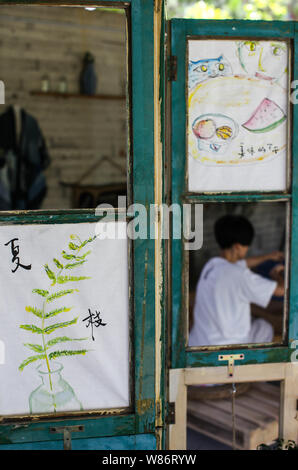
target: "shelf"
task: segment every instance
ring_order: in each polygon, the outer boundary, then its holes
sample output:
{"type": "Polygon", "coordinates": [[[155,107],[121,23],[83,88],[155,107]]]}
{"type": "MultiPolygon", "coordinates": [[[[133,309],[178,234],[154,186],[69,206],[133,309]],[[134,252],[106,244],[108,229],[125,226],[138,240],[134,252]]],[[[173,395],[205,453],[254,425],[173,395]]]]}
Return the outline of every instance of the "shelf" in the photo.
{"type": "Polygon", "coordinates": [[[31,91],[31,95],[40,96],[52,97],[59,98],[65,98],[63,99],[70,98],[92,99],[103,100],[125,100],[127,96],[123,95],[107,95],[101,94],[91,95],[87,95],[76,93],[64,93],[54,92],[48,91],[50,92],[36,91],[31,91]]]}

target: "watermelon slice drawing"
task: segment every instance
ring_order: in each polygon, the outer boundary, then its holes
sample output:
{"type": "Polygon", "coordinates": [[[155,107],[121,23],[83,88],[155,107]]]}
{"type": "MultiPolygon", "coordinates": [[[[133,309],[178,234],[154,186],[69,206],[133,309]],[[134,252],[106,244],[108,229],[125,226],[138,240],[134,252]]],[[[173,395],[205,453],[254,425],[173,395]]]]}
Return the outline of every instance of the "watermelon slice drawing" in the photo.
{"type": "Polygon", "coordinates": [[[286,120],[286,116],[282,109],[274,102],[268,98],[264,98],[257,108],[253,113],[249,120],[245,122],[242,126],[246,129],[251,132],[257,133],[261,133],[268,132],[274,129],[286,120]]]}

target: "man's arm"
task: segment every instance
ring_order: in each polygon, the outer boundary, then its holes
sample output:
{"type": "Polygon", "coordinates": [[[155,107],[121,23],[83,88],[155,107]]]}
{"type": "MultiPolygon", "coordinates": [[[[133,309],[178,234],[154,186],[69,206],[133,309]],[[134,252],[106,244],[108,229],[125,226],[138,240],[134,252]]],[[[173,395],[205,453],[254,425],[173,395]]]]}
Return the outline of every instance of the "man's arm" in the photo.
{"type": "Polygon", "coordinates": [[[283,297],[285,292],[284,285],[285,284],[280,285],[278,284],[273,294],[275,296],[279,297],[283,297]]]}
{"type": "Polygon", "coordinates": [[[249,257],[245,259],[248,268],[253,268],[261,264],[266,261],[270,260],[275,261],[281,261],[284,259],[284,255],[282,252],[278,251],[274,251],[274,252],[264,255],[257,256],[253,257],[249,257]]]}
{"type": "Polygon", "coordinates": [[[277,281],[277,286],[273,294],[275,296],[281,297],[284,296],[285,291],[284,284],[284,266],[280,264],[278,265],[277,265],[273,268],[272,269],[269,274],[272,279],[276,281],[277,281]]]}

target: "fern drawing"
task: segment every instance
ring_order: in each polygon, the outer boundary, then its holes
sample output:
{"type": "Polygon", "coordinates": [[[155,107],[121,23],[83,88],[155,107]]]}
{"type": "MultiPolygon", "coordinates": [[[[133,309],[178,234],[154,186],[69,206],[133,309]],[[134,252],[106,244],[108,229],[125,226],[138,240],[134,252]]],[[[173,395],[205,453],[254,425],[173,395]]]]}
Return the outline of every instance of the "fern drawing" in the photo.
{"type": "Polygon", "coordinates": [[[60,259],[54,257],[51,268],[47,263],[44,268],[50,283],[47,289],[35,288],[32,292],[40,297],[42,302],[41,307],[31,306],[26,306],[26,311],[34,316],[38,323],[34,324],[30,323],[19,325],[23,329],[29,331],[42,339],[37,343],[24,343],[26,347],[35,353],[24,360],[18,368],[22,372],[26,366],[37,361],[41,361],[37,368],[42,380],[42,385],[32,392],[29,399],[30,412],[46,412],[61,409],[71,402],[73,406],[78,406],[82,410],[82,405],[77,399],[70,385],[62,378],[61,373],[63,366],[53,360],[62,357],[68,357],[87,354],[88,350],[84,348],[80,349],[66,349],[67,343],[86,340],[89,338],[73,338],[66,335],[51,337],[52,333],[68,328],[77,323],[79,316],[74,317],[70,320],[63,321],[63,314],[70,311],[73,307],[65,306],[55,307],[55,300],[68,297],[80,291],[76,288],[67,288],[67,283],[78,283],[91,277],[74,275],[80,267],[86,263],[91,251],[82,252],[96,237],[95,236],[83,241],[76,235],[71,235],[67,251],[62,250],[60,259]],[[58,317],[59,321],[50,322],[58,317]]]}

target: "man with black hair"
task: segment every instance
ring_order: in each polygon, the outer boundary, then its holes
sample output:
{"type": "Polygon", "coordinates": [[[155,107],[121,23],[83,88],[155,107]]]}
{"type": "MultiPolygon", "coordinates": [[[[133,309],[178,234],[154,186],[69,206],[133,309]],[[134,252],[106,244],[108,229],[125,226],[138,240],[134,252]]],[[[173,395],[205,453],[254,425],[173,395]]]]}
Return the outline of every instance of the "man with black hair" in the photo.
{"type": "Polygon", "coordinates": [[[226,215],[217,220],[214,227],[215,237],[220,249],[220,256],[211,258],[206,264],[203,269],[197,285],[194,309],[194,321],[189,338],[189,346],[200,346],[230,344],[261,343],[271,342],[273,338],[273,329],[270,323],[262,319],[251,320],[250,304],[253,303],[266,309],[273,295],[284,296],[284,285],[282,276],[283,264],[277,264],[270,274],[272,279],[266,279],[250,270],[267,260],[283,261],[283,253],[276,251],[267,255],[245,258],[254,236],[254,229],[252,225],[245,217],[237,215],[226,215]]]}

